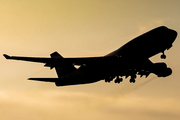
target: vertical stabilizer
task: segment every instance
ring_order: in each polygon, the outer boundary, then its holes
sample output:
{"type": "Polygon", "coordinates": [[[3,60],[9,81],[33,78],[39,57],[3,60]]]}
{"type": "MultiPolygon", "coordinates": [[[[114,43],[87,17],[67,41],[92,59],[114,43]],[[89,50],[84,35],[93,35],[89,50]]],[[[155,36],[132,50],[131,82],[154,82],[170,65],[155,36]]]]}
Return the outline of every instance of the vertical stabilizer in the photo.
{"type": "Polygon", "coordinates": [[[64,58],[57,52],[53,52],[55,53],[50,54],[51,58],[64,58]]]}
{"type": "MultiPolygon", "coordinates": [[[[69,65],[63,66],[65,65],[61,66],[56,65],[54,66],[55,68],[56,72],[58,76],[58,78],[59,78],[77,69],[72,65],[71,64],[69,65]]],[[[57,52],[53,52],[55,53],[50,54],[51,58],[63,59],[63,57],[57,52]]]]}

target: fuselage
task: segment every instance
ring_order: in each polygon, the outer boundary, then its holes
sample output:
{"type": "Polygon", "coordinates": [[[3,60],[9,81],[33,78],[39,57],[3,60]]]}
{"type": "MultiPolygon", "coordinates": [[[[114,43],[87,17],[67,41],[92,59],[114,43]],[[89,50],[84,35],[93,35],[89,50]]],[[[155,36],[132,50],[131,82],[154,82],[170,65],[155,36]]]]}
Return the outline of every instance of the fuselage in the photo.
{"type": "Polygon", "coordinates": [[[130,75],[130,82],[135,82],[136,74],[141,76],[145,75],[146,77],[151,73],[153,73],[159,77],[166,77],[172,74],[171,68],[168,68],[166,64],[161,62],[162,63],[154,63],[149,60],[149,58],[161,52],[163,53],[161,56],[162,59],[165,59],[166,57],[164,53],[165,50],[171,48],[173,43],[177,36],[177,32],[164,26],[161,26],[139,36],[130,41],[118,49],[104,56],[98,57],[74,58],[64,58],[56,51],[50,54],[51,58],[27,57],[15,56],[10,56],[4,53],[3,55],[6,59],[10,59],[28,61],[33,62],[44,63],[46,67],[55,68],[58,78],[30,78],[27,80],[33,80],[49,82],[54,82],[58,86],[72,85],[92,83],[105,79],[106,82],[111,82],[115,77],[115,83],[121,83],[123,75],[127,78],[130,75]],[[75,65],[80,65],[80,68],[75,68],[74,64],[75,65]]]}

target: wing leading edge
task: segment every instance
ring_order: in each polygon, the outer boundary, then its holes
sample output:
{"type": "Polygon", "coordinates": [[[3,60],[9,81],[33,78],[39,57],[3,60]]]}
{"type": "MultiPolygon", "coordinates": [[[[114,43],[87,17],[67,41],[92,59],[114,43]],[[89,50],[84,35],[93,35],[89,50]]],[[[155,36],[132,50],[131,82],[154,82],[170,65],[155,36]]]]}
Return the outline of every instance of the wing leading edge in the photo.
{"type": "Polygon", "coordinates": [[[45,63],[50,63],[50,62],[54,60],[51,58],[45,58],[31,57],[24,57],[14,56],[10,56],[6,54],[3,54],[3,56],[7,59],[19,60],[26,61],[34,62],[45,63]]]}
{"type": "Polygon", "coordinates": [[[65,64],[77,65],[81,65],[90,63],[96,59],[100,57],[90,57],[74,58],[48,58],[32,57],[26,57],[14,56],[10,56],[6,54],[3,54],[3,55],[6,59],[19,60],[32,62],[45,63],[45,66],[50,67],[52,66],[50,65],[58,66],[59,64],[63,65],[62,64],[66,65],[65,64]]]}

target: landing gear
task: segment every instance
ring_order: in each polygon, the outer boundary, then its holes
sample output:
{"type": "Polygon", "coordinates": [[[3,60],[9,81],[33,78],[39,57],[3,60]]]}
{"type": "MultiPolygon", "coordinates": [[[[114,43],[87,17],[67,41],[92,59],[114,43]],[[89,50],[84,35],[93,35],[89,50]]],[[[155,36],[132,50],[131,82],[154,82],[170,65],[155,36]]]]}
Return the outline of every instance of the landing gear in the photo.
{"type": "Polygon", "coordinates": [[[110,78],[106,78],[105,81],[106,82],[110,83],[111,81],[111,79],[110,78]]]}
{"type": "Polygon", "coordinates": [[[110,83],[114,78],[115,77],[108,77],[110,78],[106,78],[105,81],[106,82],[110,83]]]}
{"type": "Polygon", "coordinates": [[[133,78],[131,78],[130,81],[130,83],[135,83],[135,79],[133,78]]]}
{"type": "Polygon", "coordinates": [[[132,75],[131,76],[130,83],[135,83],[135,80],[137,76],[136,75],[136,74],[132,75]]]}
{"type": "Polygon", "coordinates": [[[161,54],[161,59],[166,59],[166,54],[165,56],[164,51],[162,55],[161,54]]]}
{"type": "Polygon", "coordinates": [[[121,77],[120,79],[118,75],[114,82],[117,83],[119,83],[123,81],[123,79],[121,77]]]}

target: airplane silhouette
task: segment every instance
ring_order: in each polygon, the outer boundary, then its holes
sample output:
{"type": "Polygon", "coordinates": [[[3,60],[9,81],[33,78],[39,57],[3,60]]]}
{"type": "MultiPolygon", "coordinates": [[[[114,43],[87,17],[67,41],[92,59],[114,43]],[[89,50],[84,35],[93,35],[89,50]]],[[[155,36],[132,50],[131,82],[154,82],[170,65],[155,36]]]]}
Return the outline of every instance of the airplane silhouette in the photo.
{"type": "Polygon", "coordinates": [[[164,26],[160,26],[130,41],[118,49],[104,56],[96,57],[71,58],[63,58],[59,53],[55,52],[50,54],[51,58],[27,57],[11,56],[4,54],[5,59],[10,59],[28,61],[35,62],[44,63],[46,67],[55,68],[58,78],[30,78],[27,80],[34,80],[48,82],[54,82],[56,86],[63,86],[70,85],[85,84],[97,82],[101,80],[105,80],[105,82],[110,82],[114,79],[114,83],[119,83],[123,81],[122,77],[125,76],[125,78],[130,77],[130,82],[134,84],[136,79],[137,75],[149,77],[147,76],[151,73],[153,73],[159,77],[166,77],[172,74],[172,69],[167,67],[166,63],[161,62],[157,63],[152,63],[149,58],[159,53],[162,53],[161,58],[165,60],[166,56],[164,53],[165,50],[169,50],[172,46],[172,44],[175,40],[177,36],[177,32],[164,26]],[[79,65],[79,68],[76,68],[75,65],[79,65]]]}

